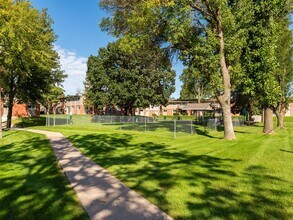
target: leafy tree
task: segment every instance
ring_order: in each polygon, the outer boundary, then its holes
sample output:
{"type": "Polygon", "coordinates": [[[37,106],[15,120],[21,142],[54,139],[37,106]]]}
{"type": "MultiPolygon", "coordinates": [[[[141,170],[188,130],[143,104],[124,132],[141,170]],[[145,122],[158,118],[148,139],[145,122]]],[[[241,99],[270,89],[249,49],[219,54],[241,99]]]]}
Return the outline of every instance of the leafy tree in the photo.
{"type": "Polygon", "coordinates": [[[238,1],[218,0],[207,0],[203,1],[199,0],[181,0],[183,1],[167,0],[125,1],[101,0],[101,6],[113,14],[113,16],[104,20],[101,27],[118,37],[122,35],[128,38],[133,45],[145,40],[155,41],[163,47],[166,46],[177,50],[181,57],[192,55],[194,61],[206,59],[209,67],[209,78],[211,87],[220,103],[223,111],[224,131],[224,138],[230,140],[235,138],[231,114],[231,104],[230,104],[232,84],[233,80],[239,78],[240,72],[240,57],[242,49],[245,46],[247,34],[244,27],[250,19],[251,5],[251,1],[247,0],[238,1]]]}
{"type": "Polygon", "coordinates": [[[182,74],[179,79],[183,82],[182,88],[180,94],[180,98],[183,99],[197,99],[199,104],[203,98],[208,97],[213,94],[211,93],[209,86],[209,82],[205,75],[200,72],[196,69],[194,70],[190,68],[185,68],[187,69],[184,69],[182,74]]]}
{"type": "MultiPolygon", "coordinates": [[[[278,78],[283,78],[284,75],[280,69],[284,67],[281,60],[284,59],[291,60],[290,56],[288,52],[281,54],[280,52],[281,46],[282,34],[288,27],[282,22],[287,19],[290,13],[291,1],[272,0],[268,1],[254,1],[253,14],[249,29],[249,33],[248,44],[242,54],[242,66],[246,76],[242,78],[242,95],[250,97],[249,102],[256,99],[260,107],[264,109],[264,133],[273,133],[273,111],[276,105],[282,107],[278,103],[283,103],[285,91],[289,81],[289,77],[282,86],[278,78]]],[[[289,41],[286,42],[286,47],[291,48],[289,41]]]]}
{"type": "Polygon", "coordinates": [[[292,94],[291,92],[293,76],[293,49],[292,47],[293,43],[293,39],[292,32],[289,28],[290,22],[289,15],[282,22],[279,26],[280,27],[276,50],[277,50],[276,57],[278,62],[278,66],[274,72],[275,77],[278,85],[280,89],[280,93],[278,95],[278,99],[277,103],[273,108],[274,112],[277,117],[277,128],[283,128],[284,126],[283,119],[284,121],[284,116],[288,108],[288,104],[292,94]]]}
{"type": "Polygon", "coordinates": [[[51,85],[61,83],[65,77],[59,69],[58,55],[53,46],[56,37],[51,27],[52,21],[48,16],[45,10],[40,12],[32,7],[30,2],[24,1],[0,0],[0,46],[1,50],[0,55],[0,84],[4,89],[8,102],[8,111],[7,128],[11,127],[12,108],[15,100],[19,102],[34,102],[42,99],[42,95],[50,90],[51,85]]]}
{"type": "Polygon", "coordinates": [[[65,97],[63,88],[54,84],[50,86],[50,90],[47,93],[43,94],[42,101],[42,102],[46,109],[50,114],[54,112],[54,110],[56,107],[60,99],[65,97]]]}
{"type": "Polygon", "coordinates": [[[121,40],[108,44],[107,48],[100,48],[98,56],[91,56],[88,61],[88,69],[85,82],[86,94],[86,99],[89,105],[100,108],[107,106],[118,106],[124,109],[125,114],[133,114],[133,108],[138,107],[146,107],[153,105],[166,104],[170,95],[174,92],[174,84],[175,72],[171,70],[171,63],[168,55],[165,54],[164,51],[154,45],[142,45],[134,51],[125,50],[120,47],[121,40]]]}
{"type": "Polygon", "coordinates": [[[106,105],[108,105],[108,100],[110,100],[110,93],[107,86],[111,83],[110,82],[106,72],[106,70],[103,65],[103,50],[106,50],[104,49],[100,49],[99,51],[99,55],[97,56],[91,56],[88,58],[87,65],[87,69],[86,78],[84,83],[85,87],[85,103],[84,103],[88,108],[93,107],[94,111],[96,109],[101,109],[106,105]]]}

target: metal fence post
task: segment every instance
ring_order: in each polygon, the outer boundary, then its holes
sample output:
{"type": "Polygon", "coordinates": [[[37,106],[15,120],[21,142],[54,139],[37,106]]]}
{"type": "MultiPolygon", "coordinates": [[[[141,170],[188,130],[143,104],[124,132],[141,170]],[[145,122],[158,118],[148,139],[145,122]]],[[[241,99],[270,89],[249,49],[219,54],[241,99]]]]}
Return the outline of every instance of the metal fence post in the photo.
{"type": "Polygon", "coordinates": [[[214,119],[215,127],[215,131],[217,131],[217,118],[214,119]]]}
{"type": "Polygon", "coordinates": [[[54,112],[54,119],[53,124],[54,122],[54,128],[56,125],[56,119],[55,110],[54,112]]]}
{"type": "Polygon", "coordinates": [[[47,110],[46,121],[46,126],[50,127],[48,126],[50,126],[50,121],[49,112],[47,110]]]}

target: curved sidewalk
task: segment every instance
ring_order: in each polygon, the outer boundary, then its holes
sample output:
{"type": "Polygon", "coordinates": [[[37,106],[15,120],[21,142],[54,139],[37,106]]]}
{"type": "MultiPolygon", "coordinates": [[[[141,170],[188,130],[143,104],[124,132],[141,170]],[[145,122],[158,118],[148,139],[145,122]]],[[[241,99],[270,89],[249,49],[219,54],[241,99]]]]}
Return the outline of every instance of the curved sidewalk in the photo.
{"type": "Polygon", "coordinates": [[[61,133],[38,130],[26,129],[25,131],[37,133],[46,135],[50,142],[57,158],[63,170],[77,194],[80,201],[91,219],[100,220],[159,220],[172,219],[172,218],[148,201],[126,186],[110,174],[104,169],[85,156],[66,139],[61,133]]]}

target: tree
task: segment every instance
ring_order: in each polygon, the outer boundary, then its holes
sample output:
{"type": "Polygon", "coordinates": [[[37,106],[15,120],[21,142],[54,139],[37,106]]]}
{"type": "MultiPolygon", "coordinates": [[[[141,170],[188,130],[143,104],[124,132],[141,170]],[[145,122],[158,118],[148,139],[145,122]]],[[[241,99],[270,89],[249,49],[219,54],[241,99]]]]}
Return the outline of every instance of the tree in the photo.
{"type": "Polygon", "coordinates": [[[30,2],[24,1],[0,0],[0,46],[1,50],[0,57],[0,84],[4,89],[8,102],[7,128],[11,127],[12,108],[15,101],[22,102],[34,102],[42,99],[42,95],[50,90],[51,84],[60,84],[66,76],[60,71],[59,58],[57,53],[54,49],[54,43],[56,36],[51,27],[52,21],[48,16],[46,10],[40,12],[32,7],[30,2]]]}
{"type": "Polygon", "coordinates": [[[293,39],[292,32],[289,28],[290,22],[289,16],[285,16],[284,21],[280,22],[279,38],[277,44],[276,51],[277,49],[276,57],[278,62],[278,66],[274,72],[277,82],[280,88],[280,92],[278,98],[277,104],[273,108],[274,112],[277,117],[277,128],[284,128],[284,115],[288,108],[288,103],[292,95],[291,90],[292,83],[293,77],[293,46],[292,48],[293,43],[293,39]]]}
{"type": "Polygon", "coordinates": [[[210,83],[221,106],[223,112],[224,132],[224,138],[231,140],[235,138],[231,114],[231,91],[233,79],[239,72],[240,55],[245,43],[246,35],[245,29],[241,29],[250,19],[251,4],[249,0],[236,1],[220,0],[196,0],[194,1],[188,0],[177,1],[171,0],[121,1],[105,0],[101,0],[101,6],[113,14],[113,18],[106,18],[102,24],[103,28],[116,36],[125,36],[131,39],[130,42],[139,42],[147,39],[161,44],[159,45],[170,47],[179,51],[180,54],[185,53],[194,55],[194,62],[205,53],[200,52],[202,47],[210,54],[207,58],[209,65],[213,67],[210,71],[210,83]]]}
{"type": "Polygon", "coordinates": [[[86,98],[88,105],[100,108],[107,106],[118,106],[124,109],[125,114],[133,114],[133,108],[140,107],[148,107],[154,105],[166,104],[170,95],[174,92],[175,72],[171,70],[171,63],[168,55],[165,54],[164,51],[154,45],[142,45],[134,51],[125,50],[121,45],[121,39],[116,42],[108,44],[107,48],[100,48],[98,56],[91,56],[88,61],[88,69],[85,82],[86,98]]]}
{"type": "Polygon", "coordinates": [[[50,89],[47,93],[43,94],[42,101],[41,101],[43,105],[44,105],[46,109],[50,114],[56,111],[56,107],[60,99],[65,97],[64,95],[64,91],[62,87],[58,86],[53,84],[53,85],[50,86],[50,89]]]}
{"type": "Polygon", "coordinates": [[[202,74],[196,69],[194,70],[190,68],[185,68],[187,69],[184,69],[182,74],[179,79],[183,82],[182,88],[180,94],[180,99],[197,99],[199,104],[203,98],[208,97],[212,94],[209,87],[209,82],[207,78],[205,76],[207,75],[202,74]]]}
{"type": "MultiPolygon", "coordinates": [[[[242,66],[245,73],[244,77],[242,79],[242,95],[250,96],[250,100],[258,100],[260,107],[264,109],[264,127],[263,132],[268,134],[274,132],[273,121],[273,111],[278,105],[281,107],[278,103],[284,103],[284,97],[290,81],[290,76],[282,86],[278,77],[284,79],[283,69],[281,72],[280,67],[285,67],[281,60],[284,59],[291,60],[290,56],[288,52],[280,53],[282,37],[282,33],[288,28],[288,22],[286,27],[283,22],[287,19],[288,21],[291,7],[291,1],[279,1],[271,0],[269,1],[254,1],[253,13],[251,22],[250,22],[248,42],[247,46],[242,53],[242,66]]],[[[290,48],[291,46],[287,40],[286,47],[290,48]]]]}

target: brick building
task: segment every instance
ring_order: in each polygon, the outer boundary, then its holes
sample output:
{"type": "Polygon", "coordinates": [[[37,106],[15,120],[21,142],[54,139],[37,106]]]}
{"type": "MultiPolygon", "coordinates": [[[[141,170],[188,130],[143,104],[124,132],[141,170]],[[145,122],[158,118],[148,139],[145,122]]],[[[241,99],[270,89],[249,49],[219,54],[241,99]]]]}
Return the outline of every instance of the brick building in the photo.
{"type": "MultiPolygon", "coordinates": [[[[38,104],[34,105],[28,104],[19,104],[15,103],[12,110],[12,117],[39,117],[40,115],[40,105],[38,104]]],[[[0,100],[0,105],[2,108],[1,110],[2,116],[7,116],[8,114],[8,108],[4,103],[4,107],[0,100]]]]}
{"type": "Polygon", "coordinates": [[[65,98],[60,99],[60,103],[57,106],[57,112],[67,114],[73,113],[72,114],[82,115],[86,114],[84,103],[84,99],[83,95],[74,95],[70,96],[66,96],[65,98]]]}

